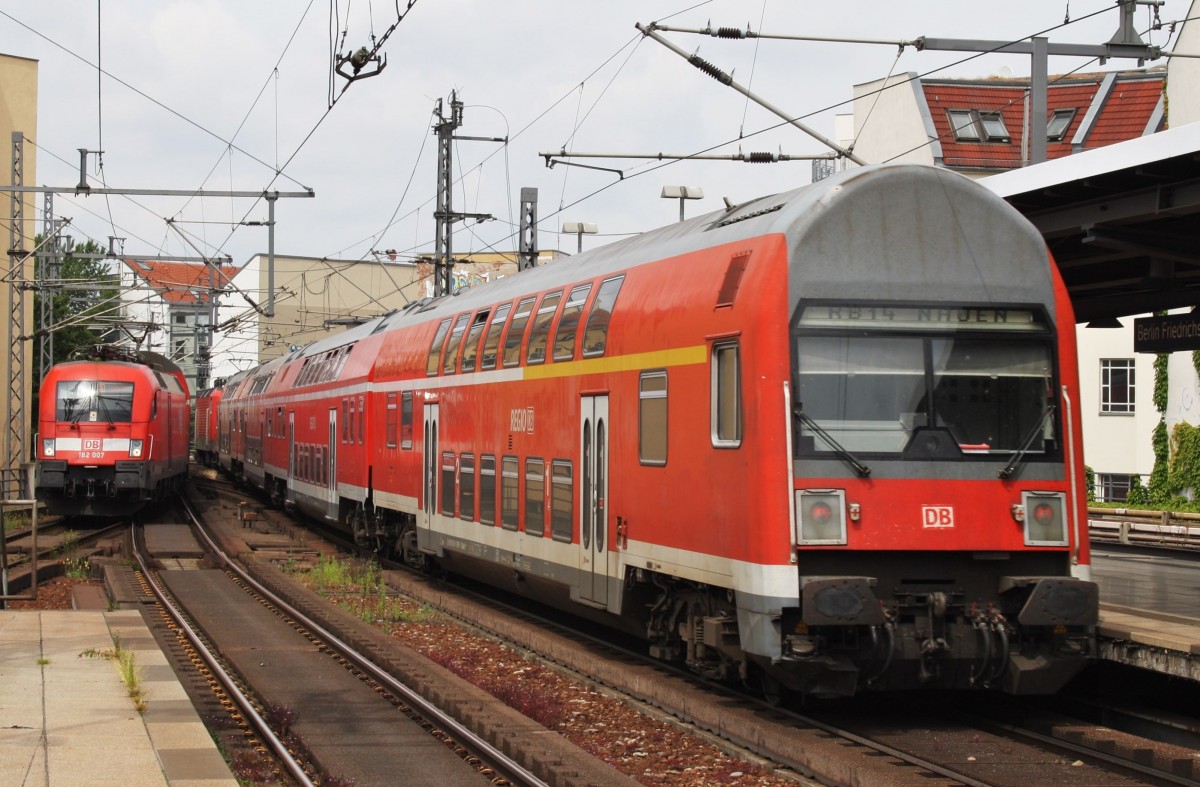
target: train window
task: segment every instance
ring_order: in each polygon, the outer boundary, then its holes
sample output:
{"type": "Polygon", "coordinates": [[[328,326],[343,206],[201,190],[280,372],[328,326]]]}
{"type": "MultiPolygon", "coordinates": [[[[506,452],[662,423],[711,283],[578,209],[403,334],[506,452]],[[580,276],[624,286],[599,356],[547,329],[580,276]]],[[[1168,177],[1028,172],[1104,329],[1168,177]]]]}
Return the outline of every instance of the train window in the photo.
{"type": "Polygon", "coordinates": [[[544,460],[537,458],[527,458],[525,462],[525,532],[529,535],[543,537],[545,530],[545,465],[544,460]]]}
{"type": "Polygon", "coordinates": [[[520,350],[530,315],[533,309],[535,298],[531,297],[521,300],[518,304],[506,334],[504,344],[503,365],[507,367],[519,365],[520,359],[520,350]]]}
{"type": "Polygon", "coordinates": [[[732,306],[740,285],[743,275],[751,256],[751,252],[742,252],[732,256],[717,296],[716,307],[728,307],[732,306]]]}
{"type": "Polygon", "coordinates": [[[495,525],[496,503],[496,476],[495,457],[491,455],[482,455],[480,459],[479,478],[480,493],[479,500],[479,521],[484,524],[495,525]]]}
{"type": "Polygon", "coordinates": [[[480,365],[480,369],[492,369],[496,367],[501,334],[512,305],[506,303],[497,308],[490,324],[484,341],[480,365]]]}
{"type": "Polygon", "coordinates": [[[427,360],[426,372],[428,376],[436,375],[438,371],[441,354],[441,349],[449,329],[450,319],[448,318],[440,322],[432,342],[427,360]]]}
{"type": "Polygon", "coordinates": [[[550,327],[562,295],[561,290],[544,296],[538,309],[530,335],[527,353],[527,362],[531,364],[539,364],[545,361],[550,333],[550,327]]]}
{"type": "Polygon", "coordinates": [[[455,374],[458,358],[458,351],[467,325],[470,319],[470,314],[463,314],[456,321],[448,339],[442,369],[445,374],[455,374]]]}
{"type": "Polygon", "coordinates": [[[667,456],[667,374],[665,370],[641,373],[639,385],[639,457],[642,464],[662,466],[666,464],[667,456]]]}
{"type": "Polygon", "coordinates": [[[741,441],[741,415],[739,346],[737,342],[721,342],[713,345],[711,361],[711,433],[712,445],[720,447],[738,447],[741,441]]]}
{"type": "Polygon", "coordinates": [[[129,423],[132,418],[134,387],[132,382],[78,380],[59,382],[56,388],[56,420],[77,422],[84,421],[116,423],[129,423]]]}
{"type": "Polygon", "coordinates": [[[365,423],[366,419],[365,396],[361,395],[358,398],[358,442],[360,445],[365,443],[365,423]]]}
{"type": "Polygon", "coordinates": [[[459,517],[465,520],[473,521],[475,513],[475,470],[473,454],[464,453],[460,458],[459,483],[459,517]]]}
{"type": "Polygon", "coordinates": [[[397,404],[395,392],[387,392],[386,397],[385,435],[386,447],[391,448],[397,448],[397,404]]]}
{"type": "Polygon", "coordinates": [[[480,339],[489,313],[489,309],[481,309],[474,317],[462,351],[462,373],[475,371],[480,339]]]}
{"type": "Polygon", "coordinates": [[[573,288],[563,308],[563,312],[556,330],[553,356],[555,361],[570,360],[575,356],[575,342],[578,324],[591,287],[590,283],[573,288]]]}
{"type": "Polygon", "coordinates": [[[584,331],[582,356],[586,357],[601,356],[605,351],[608,329],[616,299],[624,279],[623,275],[604,280],[601,284],[588,316],[584,331]]]}
{"type": "Polygon", "coordinates": [[[401,425],[400,429],[401,447],[405,449],[411,449],[413,446],[413,391],[403,391],[401,398],[401,425]]]}
{"type": "Polygon", "coordinates": [[[342,398],[342,420],[340,434],[340,441],[344,444],[350,441],[348,437],[351,421],[351,405],[348,399],[342,398]]]}
{"type": "Polygon", "coordinates": [[[283,409],[280,405],[277,409],[278,426],[277,433],[280,438],[286,437],[286,422],[283,417],[283,409]]]}
{"type": "Polygon", "coordinates": [[[569,543],[572,539],[573,509],[573,466],[569,460],[557,459],[552,462],[551,513],[551,529],[553,539],[569,543]]]}
{"type": "Polygon", "coordinates": [[[444,452],[442,456],[441,473],[441,513],[450,516],[454,515],[455,497],[455,455],[451,452],[444,452]]]}
{"type": "Polygon", "coordinates": [[[501,520],[502,527],[509,530],[517,530],[518,526],[519,510],[518,480],[519,466],[517,457],[513,456],[502,456],[501,501],[502,505],[501,520]]]}
{"type": "Polygon", "coordinates": [[[858,332],[844,336],[799,336],[796,341],[797,401],[803,403],[796,452],[896,454],[908,459],[962,459],[1020,451],[1029,456],[1048,453],[1057,446],[1050,348],[1043,340],[977,337],[942,333],[934,336],[888,335],[882,332],[858,332]]]}

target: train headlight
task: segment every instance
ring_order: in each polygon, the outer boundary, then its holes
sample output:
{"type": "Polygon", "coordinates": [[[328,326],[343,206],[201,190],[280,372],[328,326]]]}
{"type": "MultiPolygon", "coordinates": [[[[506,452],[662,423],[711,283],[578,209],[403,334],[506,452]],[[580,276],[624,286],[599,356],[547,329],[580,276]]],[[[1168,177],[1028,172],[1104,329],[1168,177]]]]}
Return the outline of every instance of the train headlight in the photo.
{"type": "Polygon", "coordinates": [[[50,457],[55,456],[55,438],[43,438],[42,443],[42,450],[43,456],[50,457]]]}
{"type": "Polygon", "coordinates": [[[844,490],[796,490],[796,507],[800,532],[797,540],[800,545],[843,545],[847,544],[846,523],[846,507],[844,490]]]}
{"type": "Polygon", "coordinates": [[[132,458],[140,458],[142,455],[144,441],[140,439],[131,439],[129,445],[129,456],[132,458]]]}
{"type": "Polygon", "coordinates": [[[1067,544],[1067,531],[1065,497],[1064,493],[1054,492],[1025,492],[1022,496],[1022,507],[1026,546],[1062,546],[1067,544]]]}

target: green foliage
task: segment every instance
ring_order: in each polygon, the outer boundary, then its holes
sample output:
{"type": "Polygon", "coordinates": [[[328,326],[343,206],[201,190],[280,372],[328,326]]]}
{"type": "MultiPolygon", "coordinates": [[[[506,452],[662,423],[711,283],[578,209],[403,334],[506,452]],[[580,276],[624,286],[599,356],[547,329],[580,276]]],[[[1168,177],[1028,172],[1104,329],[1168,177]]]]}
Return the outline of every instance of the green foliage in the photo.
{"type": "Polygon", "coordinates": [[[1150,495],[1148,490],[1142,483],[1140,475],[1132,475],[1130,488],[1126,498],[1125,504],[1129,506],[1146,506],[1150,504],[1150,495]]]}
{"type": "Polygon", "coordinates": [[[1167,407],[1169,390],[1169,376],[1168,372],[1169,354],[1165,353],[1158,353],[1154,362],[1154,369],[1155,375],[1154,379],[1153,402],[1156,409],[1159,413],[1164,413],[1167,407]]]}
{"type": "Polygon", "coordinates": [[[1149,479],[1148,490],[1150,502],[1159,505],[1168,500],[1171,495],[1169,472],[1169,439],[1165,419],[1160,419],[1154,430],[1152,437],[1152,443],[1155,459],[1154,466],[1149,479]]]}
{"type": "Polygon", "coordinates": [[[1174,427],[1172,435],[1172,446],[1170,468],[1170,489],[1175,494],[1187,494],[1194,498],[1200,491],[1200,428],[1181,422],[1174,427]]]}
{"type": "Polygon", "coordinates": [[[74,579],[87,579],[91,577],[91,569],[89,561],[85,558],[68,558],[63,561],[63,570],[66,577],[74,579]]]}
{"type": "Polygon", "coordinates": [[[1092,504],[1096,502],[1096,475],[1094,469],[1089,465],[1085,465],[1085,478],[1086,498],[1088,503],[1092,504]]]}

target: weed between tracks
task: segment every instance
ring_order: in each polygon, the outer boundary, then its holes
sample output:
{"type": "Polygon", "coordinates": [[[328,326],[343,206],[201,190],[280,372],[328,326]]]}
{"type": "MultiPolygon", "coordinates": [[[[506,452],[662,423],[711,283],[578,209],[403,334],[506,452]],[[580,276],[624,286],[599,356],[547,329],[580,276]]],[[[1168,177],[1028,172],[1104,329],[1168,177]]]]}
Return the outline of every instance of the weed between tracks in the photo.
{"type": "Polygon", "coordinates": [[[376,625],[394,639],[489,693],[519,712],[559,734],[643,784],[665,787],[700,787],[722,785],[795,785],[792,781],[768,773],[764,768],[726,754],[714,745],[661,722],[652,721],[625,704],[532,661],[514,649],[469,632],[438,613],[388,589],[378,566],[368,561],[325,558],[309,570],[289,561],[282,569],[314,591],[363,620],[376,625]]]}

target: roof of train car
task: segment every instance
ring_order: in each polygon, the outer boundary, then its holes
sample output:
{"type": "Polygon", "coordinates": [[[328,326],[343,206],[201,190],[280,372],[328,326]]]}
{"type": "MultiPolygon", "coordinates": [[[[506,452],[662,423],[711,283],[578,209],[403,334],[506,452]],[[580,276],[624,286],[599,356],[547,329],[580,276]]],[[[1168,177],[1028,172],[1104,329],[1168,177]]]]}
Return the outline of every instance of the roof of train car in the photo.
{"type": "MultiPolygon", "coordinates": [[[[881,207],[878,202],[892,194],[897,200],[904,199],[914,180],[920,179],[928,189],[944,192],[949,209],[940,216],[946,225],[929,230],[959,233],[981,232],[985,227],[976,220],[966,227],[955,209],[963,202],[981,206],[987,216],[1003,215],[1012,221],[998,225],[1000,232],[985,241],[1018,246],[1047,271],[1045,246],[1035,229],[1005,201],[968,178],[944,168],[906,164],[884,164],[846,170],[827,179],[786,192],[770,195],[642,233],[544,266],[504,277],[446,296],[428,298],[317,341],[269,363],[275,364],[313,356],[395,327],[420,323],[515,299],[520,296],[607,275],[690,252],[773,233],[786,234],[793,246],[828,214],[843,195],[851,198],[862,190],[873,192],[876,212],[902,208],[899,202],[881,207]],[[1012,233],[1013,226],[1026,226],[1026,232],[1012,233]]],[[[1045,303],[1052,310],[1046,280],[1013,282],[1011,272],[981,268],[978,275],[993,297],[1000,291],[1013,300],[1045,303]]],[[[919,280],[913,286],[915,299],[921,296],[919,280]]],[[[846,275],[862,276],[862,265],[846,275]]],[[[257,368],[230,378],[232,384],[240,375],[257,373],[257,368]]]]}

